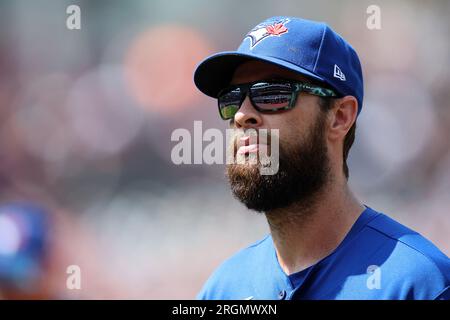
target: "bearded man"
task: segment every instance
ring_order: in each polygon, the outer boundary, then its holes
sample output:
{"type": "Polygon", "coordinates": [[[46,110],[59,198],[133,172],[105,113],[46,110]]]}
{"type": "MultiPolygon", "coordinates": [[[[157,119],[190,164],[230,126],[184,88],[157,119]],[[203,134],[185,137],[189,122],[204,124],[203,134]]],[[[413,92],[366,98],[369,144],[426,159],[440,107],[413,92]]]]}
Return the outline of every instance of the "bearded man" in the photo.
{"type": "Polygon", "coordinates": [[[346,41],[326,24],[293,17],[273,17],[259,24],[246,35],[238,50],[219,53],[205,59],[196,69],[194,79],[196,86],[206,95],[217,98],[220,117],[230,122],[230,126],[245,132],[234,142],[236,155],[250,157],[271,146],[258,140],[251,142],[250,136],[244,133],[249,130],[279,130],[278,171],[272,175],[261,175],[261,163],[233,163],[226,166],[232,193],[248,208],[266,214],[271,233],[263,239],[239,252],[224,262],[208,280],[198,295],[199,299],[437,299],[450,299],[450,262],[448,257],[421,235],[359,201],[348,186],[349,172],[346,161],[355,137],[356,121],[363,104],[363,80],[361,66],[357,53],[346,41]]]}

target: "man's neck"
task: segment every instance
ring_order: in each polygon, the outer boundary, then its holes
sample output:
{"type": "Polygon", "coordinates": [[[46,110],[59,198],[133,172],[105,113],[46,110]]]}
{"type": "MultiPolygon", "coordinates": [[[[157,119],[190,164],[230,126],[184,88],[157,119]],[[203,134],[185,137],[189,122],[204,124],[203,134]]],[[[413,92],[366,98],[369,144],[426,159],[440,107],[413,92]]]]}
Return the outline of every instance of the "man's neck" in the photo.
{"type": "Polygon", "coordinates": [[[330,254],[342,241],[365,208],[352,194],[346,181],[338,185],[324,187],[315,197],[306,203],[296,203],[287,208],[274,210],[266,213],[279,263],[285,273],[289,275],[305,269],[330,254]]]}

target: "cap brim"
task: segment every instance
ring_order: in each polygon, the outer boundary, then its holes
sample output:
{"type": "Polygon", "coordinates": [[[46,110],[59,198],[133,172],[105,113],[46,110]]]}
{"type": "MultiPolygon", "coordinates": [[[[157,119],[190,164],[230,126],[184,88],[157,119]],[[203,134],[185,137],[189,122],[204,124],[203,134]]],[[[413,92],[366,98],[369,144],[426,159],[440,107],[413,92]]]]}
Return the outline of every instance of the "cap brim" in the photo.
{"type": "Polygon", "coordinates": [[[289,62],[279,59],[271,57],[246,54],[235,51],[228,51],[215,54],[206,58],[197,67],[194,74],[194,82],[198,89],[205,94],[211,97],[217,98],[219,91],[228,86],[237,67],[244,62],[252,60],[261,61],[276,65],[283,68],[290,70],[319,81],[324,81],[323,78],[309,71],[289,62]]]}

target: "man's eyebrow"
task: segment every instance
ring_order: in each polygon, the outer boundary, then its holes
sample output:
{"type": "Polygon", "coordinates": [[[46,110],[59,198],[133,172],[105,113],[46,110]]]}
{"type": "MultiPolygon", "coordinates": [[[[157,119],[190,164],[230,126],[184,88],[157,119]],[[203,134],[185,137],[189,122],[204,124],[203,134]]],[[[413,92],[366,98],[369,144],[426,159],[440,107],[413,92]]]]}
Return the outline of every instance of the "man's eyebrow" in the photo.
{"type": "MultiPolygon", "coordinates": [[[[279,74],[273,73],[271,74],[269,74],[262,77],[260,79],[256,81],[252,81],[252,82],[263,81],[275,80],[278,81],[288,81],[304,83],[310,83],[312,82],[308,79],[295,79],[295,76],[283,76],[279,74]]],[[[242,84],[242,83],[235,83],[234,81],[230,81],[229,86],[233,86],[237,85],[242,84]]],[[[242,82],[244,83],[248,83],[246,82],[242,82]]]]}
{"type": "Polygon", "coordinates": [[[296,79],[295,76],[282,76],[278,74],[270,74],[266,76],[265,75],[264,80],[285,80],[297,82],[308,82],[308,79],[296,79]]]}
{"type": "Polygon", "coordinates": [[[281,78],[283,77],[278,74],[270,74],[263,77],[266,78],[281,78]]]}
{"type": "Polygon", "coordinates": [[[283,80],[295,80],[289,77],[280,76],[279,74],[270,74],[266,76],[265,75],[264,79],[283,80]]]}

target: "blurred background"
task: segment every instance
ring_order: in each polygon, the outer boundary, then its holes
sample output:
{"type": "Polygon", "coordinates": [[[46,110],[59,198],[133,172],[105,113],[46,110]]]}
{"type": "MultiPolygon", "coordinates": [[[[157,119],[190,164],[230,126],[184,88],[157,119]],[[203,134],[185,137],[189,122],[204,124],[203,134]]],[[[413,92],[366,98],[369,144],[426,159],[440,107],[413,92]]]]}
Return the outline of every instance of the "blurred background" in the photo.
{"type": "Polygon", "coordinates": [[[271,15],[291,15],[326,22],[352,44],[360,55],[365,77],[365,99],[349,161],[351,186],[364,203],[389,215],[426,236],[449,256],[450,250],[450,88],[449,1],[276,1],[138,0],[54,1],[0,0],[0,298],[98,298],[193,299],[209,275],[223,260],[239,249],[259,239],[268,232],[264,216],[248,211],[232,197],[225,178],[223,165],[174,165],[171,160],[171,134],[175,128],[185,128],[192,132],[194,120],[203,120],[203,128],[227,129],[227,123],[219,119],[215,102],[197,91],[192,81],[193,69],[204,57],[217,51],[236,49],[249,29],[271,15]],[[66,8],[73,3],[81,8],[81,30],[68,30],[66,8]],[[373,3],[381,8],[381,30],[368,30],[366,8],[373,3]],[[77,264],[81,270],[81,290],[67,290],[67,268],[77,264]]]}

